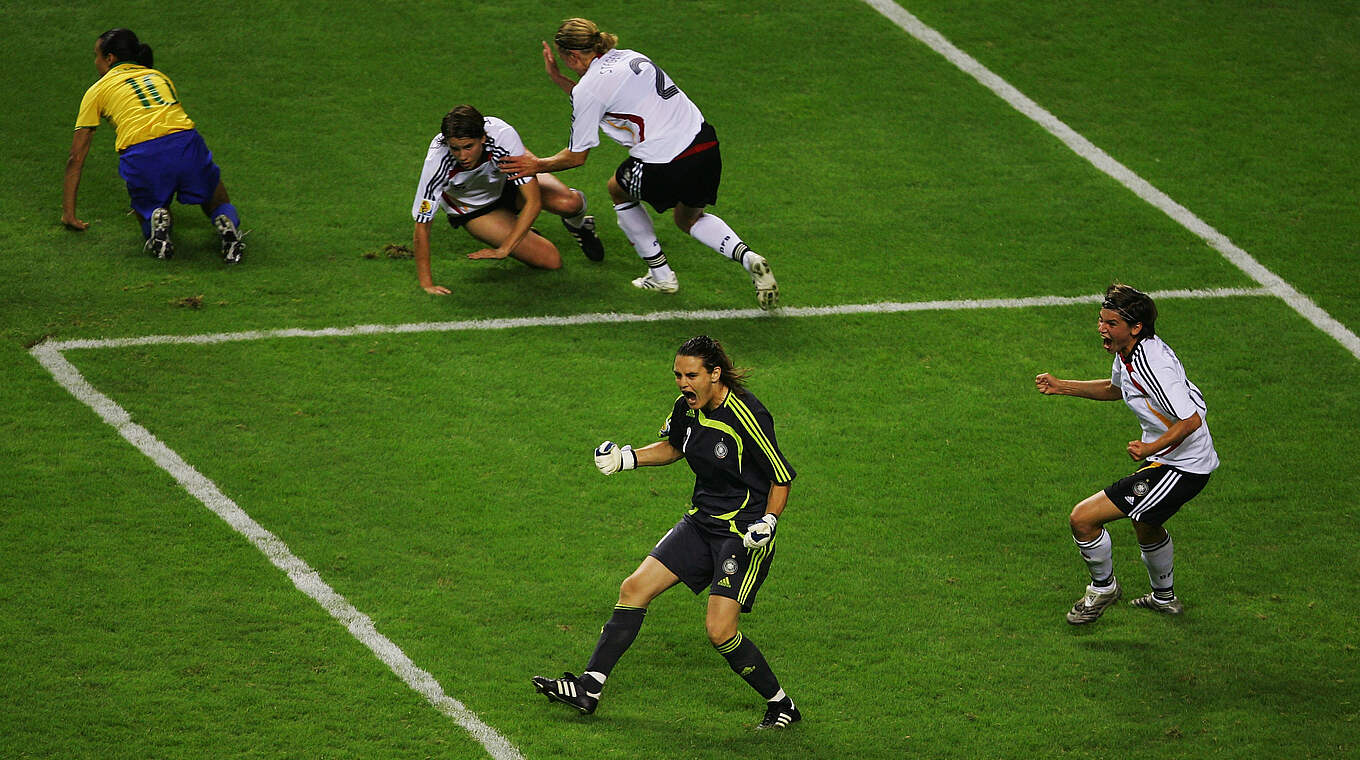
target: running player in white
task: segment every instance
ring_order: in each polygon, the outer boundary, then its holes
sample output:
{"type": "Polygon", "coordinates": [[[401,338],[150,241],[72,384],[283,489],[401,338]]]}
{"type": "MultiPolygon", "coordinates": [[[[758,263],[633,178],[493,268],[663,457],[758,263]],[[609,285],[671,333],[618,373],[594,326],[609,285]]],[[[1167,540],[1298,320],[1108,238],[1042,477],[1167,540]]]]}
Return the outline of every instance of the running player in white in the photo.
{"type": "Polygon", "coordinates": [[[1035,377],[1037,391],[1047,395],[1071,395],[1098,400],[1123,400],[1139,419],[1143,436],[1125,447],[1132,460],[1146,462],[1132,474],[1091,495],[1073,508],[1070,518],[1071,531],[1092,578],[1086,593],[1067,614],[1069,624],[1091,623],[1122,596],[1122,589],[1113,572],[1112,543],[1104,524],[1126,517],[1131,518],[1153,591],[1130,602],[1134,606],[1176,616],[1184,609],[1173,588],[1173,542],[1162,524],[1202,490],[1219,463],[1206,419],[1207,409],[1202,393],[1188,378],[1174,351],[1155,334],[1156,308],[1150,296],[1118,282],[1107,289],[1097,325],[1105,350],[1114,355],[1111,378],[1085,381],[1061,380],[1045,372],[1035,377]]]}
{"type": "Polygon", "coordinates": [[[761,309],[772,309],[778,301],[778,286],[767,261],[755,252],[720,218],[704,209],[716,203],[721,174],[721,159],[716,133],[700,111],[657,65],[636,51],[617,48],[617,36],[600,31],[594,22],[579,17],[564,21],[554,36],[554,46],[543,43],[543,56],[548,76],[572,98],[573,118],[570,145],[553,156],[541,159],[529,153],[501,160],[501,166],[515,178],[583,166],[591,149],[599,144],[600,129],[629,150],[629,155],[607,183],[620,227],[650,270],[632,283],[635,287],[669,293],[678,291],[678,279],[664,255],[648,212],[640,205],[644,200],[660,213],[673,208],[673,219],[679,228],[713,250],[741,264],[749,272],[761,309]],[[580,79],[575,83],[559,71],[558,57],[580,79]]]}
{"type": "Polygon", "coordinates": [[[503,259],[509,255],[531,266],[546,269],[561,268],[561,256],[553,244],[530,228],[542,208],[562,217],[567,231],[577,240],[586,256],[595,262],[603,259],[604,249],[594,232],[594,217],[586,215],[585,195],[547,174],[510,179],[498,166],[498,159],[524,153],[525,147],[515,129],[497,117],[485,117],[470,105],[460,105],[448,113],[442,121],[440,133],[430,143],[412,208],[415,227],[413,242],[420,286],[431,294],[446,295],[451,291],[433,282],[430,264],[430,225],[437,211],[443,208],[452,227],[466,227],[469,233],[488,246],[468,255],[470,259],[503,259]]]}

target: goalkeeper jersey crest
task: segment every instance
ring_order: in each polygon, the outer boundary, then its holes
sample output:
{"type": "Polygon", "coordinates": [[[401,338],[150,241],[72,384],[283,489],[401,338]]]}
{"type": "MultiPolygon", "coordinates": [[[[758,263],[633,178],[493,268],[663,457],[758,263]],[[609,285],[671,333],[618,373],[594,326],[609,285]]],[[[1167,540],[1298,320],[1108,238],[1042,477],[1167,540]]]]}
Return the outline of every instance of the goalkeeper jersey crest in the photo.
{"type": "Polygon", "coordinates": [[[752,394],[742,395],[729,391],[723,402],[711,411],[689,409],[682,395],[677,399],[663,434],[673,446],[681,452],[696,477],[689,514],[707,532],[723,535],[741,535],[744,527],[764,514],[771,484],[790,484],[797,474],[777,446],[772,416],[752,394]]]}

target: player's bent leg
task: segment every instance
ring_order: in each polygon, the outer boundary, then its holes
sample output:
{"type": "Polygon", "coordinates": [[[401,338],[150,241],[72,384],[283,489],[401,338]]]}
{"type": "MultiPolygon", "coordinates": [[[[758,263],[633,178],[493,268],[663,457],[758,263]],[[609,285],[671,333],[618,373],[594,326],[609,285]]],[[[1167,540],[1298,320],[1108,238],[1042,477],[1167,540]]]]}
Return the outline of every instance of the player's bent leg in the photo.
{"type": "Polygon", "coordinates": [[[655,557],[646,556],[635,571],[621,583],[618,604],[631,607],[645,608],[659,595],[679,582],[679,578],[655,557]]]}
{"type": "MultiPolygon", "coordinates": [[[[497,209],[492,212],[468,221],[465,226],[468,231],[475,238],[491,247],[499,247],[513,231],[517,216],[505,209],[497,209]]],[[[530,266],[549,270],[558,269],[562,266],[560,253],[552,243],[535,232],[530,230],[515,248],[511,250],[510,256],[530,266]]]]}
{"type": "Polygon", "coordinates": [[[674,218],[677,226],[698,241],[722,255],[741,264],[748,273],[757,294],[758,305],[764,310],[772,309],[777,305],[779,298],[779,287],[768,261],[762,256],[754,252],[730,226],[718,216],[704,211],[703,207],[692,207],[681,203],[674,208],[674,218]]]}
{"type": "Polygon", "coordinates": [[[1069,519],[1072,535],[1090,574],[1091,581],[1083,595],[1067,613],[1066,618],[1070,624],[1079,625],[1093,622],[1122,597],[1122,589],[1113,572],[1112,540],[1103,525],[1126,516],[1109,499],[1103,491],[1099,491],[1074,507],[1069,519]]]}
{"type": "Polygon", "coordinates": [[[1070,525],[1073,537],[1079,541],[1090,541],[1098,537],[1105,524],[1127,517],[1101,490],[1074,506],[1069,518],[1070,525]]]}
{"type": "Polygon", "coordinates": [[[585,256],[592,261],[602,261],[604,257],[604,247],[596,233],[596,224],[595,217],[586,213],[587,207],[585,195],[578,190],[568,187],[552,174],[537,174],[544,209],[561,217],[564,228],[575,239],[585,256]]]}
{"type": "Polygon", "coordinates": [[[717,646],[729,640],[737,634],[741,606],[735,599],[710,594],[708,601],[705,623],[706,630],[710,643],[717,646]]]}

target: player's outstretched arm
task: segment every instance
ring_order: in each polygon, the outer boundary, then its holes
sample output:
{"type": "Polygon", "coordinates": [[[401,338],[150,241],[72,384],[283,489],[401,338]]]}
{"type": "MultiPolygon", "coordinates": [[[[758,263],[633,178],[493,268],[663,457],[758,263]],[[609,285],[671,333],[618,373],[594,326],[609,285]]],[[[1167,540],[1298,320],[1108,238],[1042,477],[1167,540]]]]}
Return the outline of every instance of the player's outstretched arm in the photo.
{"type": "Polygon", "coordinates": [[[1059,379],[1048,373],[1041,373],[1035,377],[1035,385],[1037,390],[1044,395],[1068,395],[1097,400],[1118,400],[1122,398],[1122,394],[1109,379],[1083,381],[1059,379]]]}

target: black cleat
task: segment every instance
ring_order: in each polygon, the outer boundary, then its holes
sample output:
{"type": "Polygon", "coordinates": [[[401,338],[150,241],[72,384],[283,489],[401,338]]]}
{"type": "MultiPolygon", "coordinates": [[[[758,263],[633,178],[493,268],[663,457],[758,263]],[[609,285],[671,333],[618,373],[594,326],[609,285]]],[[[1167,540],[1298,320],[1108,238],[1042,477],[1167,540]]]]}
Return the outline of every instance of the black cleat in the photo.
{"type": "Polygon", "coordinates": [[[595,219],[593,215],[586,215],[580,227],[572,227],[563,218],[563,224],[566,229],[578,243],[585,256],[592,261],[602,261],[605,253],[603,245],[595,232],[595,219]]]}
{"type": "Polygon", "coordinates": [[[786,698],[778,702],[768,702],[766,712],[764,717],[757,727],[757,730],[770,728],[779,729],[801,720],[801,713],[790,698],[786,698]]]}
{"type": "Polygon", "coordinates": [[[570,705],[584,715],[593,714],[599,702],[599,692],[588,694],[586,681],[567,671],[562,678],[555,679],[539,676],[532,677],[532,681],[537,691],[547,696],[550,702],[555,701],[570,705]]]}

